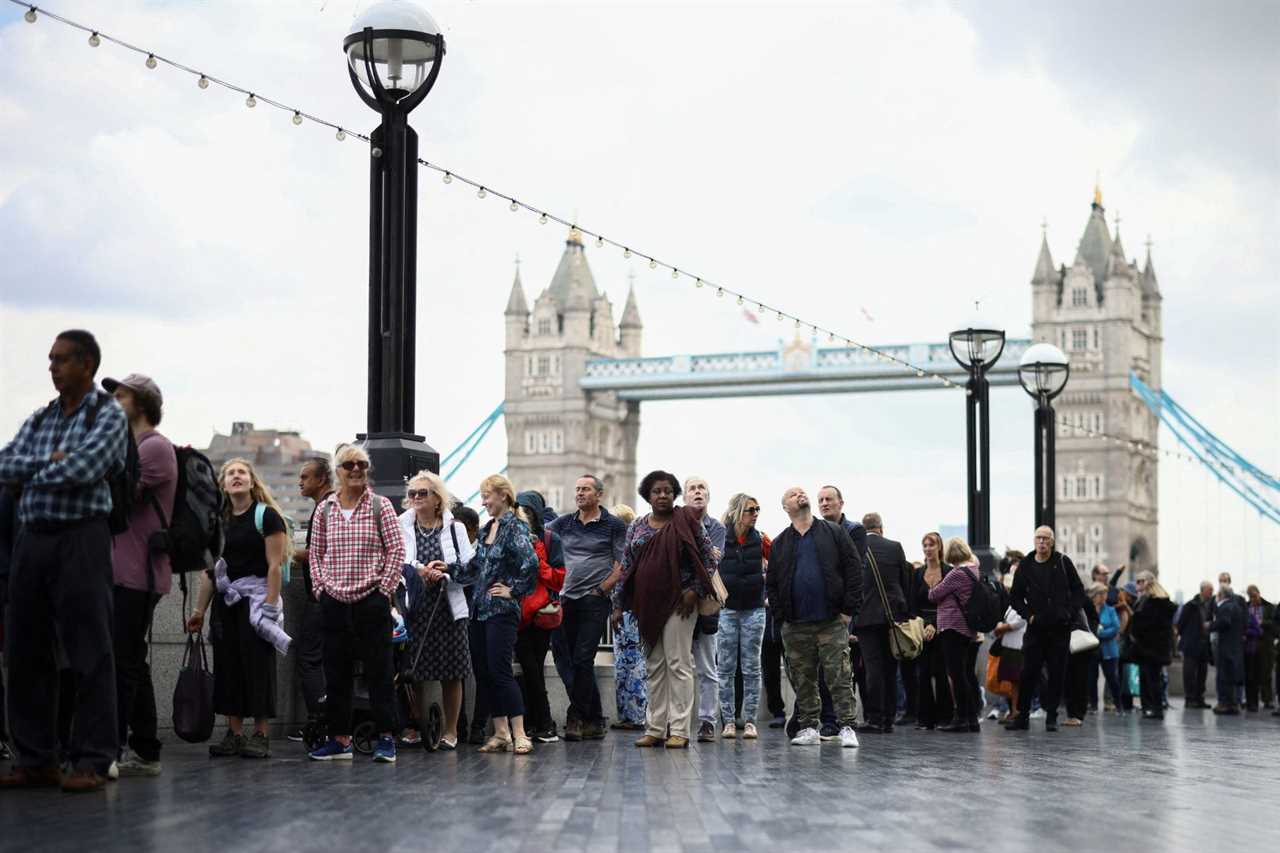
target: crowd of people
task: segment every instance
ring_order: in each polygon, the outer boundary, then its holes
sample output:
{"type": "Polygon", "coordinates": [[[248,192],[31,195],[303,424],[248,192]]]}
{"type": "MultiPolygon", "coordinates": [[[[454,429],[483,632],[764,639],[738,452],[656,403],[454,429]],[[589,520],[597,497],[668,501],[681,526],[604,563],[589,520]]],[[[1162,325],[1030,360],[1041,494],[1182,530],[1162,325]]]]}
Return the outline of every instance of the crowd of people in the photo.
{"type": "MultiPolygon", "coordinates": [[[[1253,585],[1240,597],[1226,572],[1179,608],[1153,573],[1093,568],[1088,586],[1047,527],[1035,529],[1031,554],[1009,550],[999,567],[985,571],[965,540],[924,533],[921,562],[911,562],[876,512],[849,519],[839,487],[790,488],[779,499],[790,523],[773,537],[756,527],[762,503],[750,493],[733,494],[717,520],[707,480],[652,470],[637,489],[648,512],[606,505],[603,481],[589,472],[576,479],[573,510],[559,515],[537,491],[520,491],[503,475],[486,476],[478,490],[488,520],[454,500],[441,477],[425,470],[408,479],[401,507],[373,490],[370,457],[359,445],[341,445],[330,458],[310,458],[299,472],[299,491],[315,503],[303,542],[295,547],[289,521],[250,460],[229,459],[216,474],[223,540],[217,560],[203,570],[186,626],[193,635],[208,629],[213,651],[213,708],[227,723],[209,757],[269,758],[281,655],[292,651],[307,711],[307,725],[290,733],[315,761],[351,760],[355,753],[354,680],[367,687],[374,762],[395,763],[398,749],[422,742],[424,721],[405,713],[404,692],[439,683],[443,719],[437,748],[527,755],[539,744],[603,739],[609,730],[636,733],[636,748],[686,749],[692,741],[759,740],[761,693],[768,727],[785,728],[790,745],[858,747],[858,735],[886,735],[903,726],[959,734],[979,733],[984,713],[1015,733],[1042,717],[1046,731],[1078,726],[1099,710],[1161,720],[1168,705],[1167,668],[1180,653],[1186,709],[1205,708],[1208,668],[1216,669],[1216,714],[1274,709],[1279,615],[1253,585]],[[611,723],[597,677],[597,652],[612,634],[615,693],[611,723]],[[294,638],[284,631],[283,584],[301,582],[307,593],[294,638]],[[553,717],[545,677],[549,653],[569,701],[562,728],[553,717]],[[784,671],[795,697],[789,714],[781,688],[784,671]],[[475,681],[469,721],[463,716],[466,685],[475,681]],[[999,603],[989,626],[979,604],[999,603]]],[[[156,383],[141,373],[95,383],[102,354],[91,334],[74,329],[57,336],[48,358],[57,399],[31,416],[0,454],[0,582],[7,689],[0,699],[0,757],[15,759],[0,788],[56,786],[68,791],[99,791],[108,779],[162,773],[154,688],[147,662],[152,614],[176,575],[166,546],[182,475],[174,447],[159,431],[164,400],[156,383]],[[118,475],[131,467],[138,474],[122,495],[118,475]]]]}

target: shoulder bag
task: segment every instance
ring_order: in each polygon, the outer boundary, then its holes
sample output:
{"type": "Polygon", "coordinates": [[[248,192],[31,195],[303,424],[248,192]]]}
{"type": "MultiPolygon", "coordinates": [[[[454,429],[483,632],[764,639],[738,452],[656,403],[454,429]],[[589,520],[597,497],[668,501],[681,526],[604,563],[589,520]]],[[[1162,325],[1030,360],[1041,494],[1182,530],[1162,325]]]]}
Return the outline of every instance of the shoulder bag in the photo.
{"type": "Polygon", "coordinates": [[[1082,608],[1077,614],[1084,627],[1077,626],[1071,631],[1069,643],[1070,654],[1073,655],[1092,651],[1100,647],[1100,640],[1088,627],[1088,621],[1082,608]]]}
{"type": "Polygon", "coordinates": [[[921,653],[924,643],[924,620],[920,617],[912,617],[900,622],[894,621],[885,587],[872,551],[868,549],[867,554],[889,626],[889,645],[892,656],[898,660],[914,660],[921,653]]]}
{"type": "Polygon", "coordinates": [[[188,635],[183,659],[175,687],[172,701],[174,733],[183,740],[192,743],[201,743],[210,739],[214,728],[215,714],[213,705],[214,679],[208,667],[202,635],[198,632],[188,635]]]}

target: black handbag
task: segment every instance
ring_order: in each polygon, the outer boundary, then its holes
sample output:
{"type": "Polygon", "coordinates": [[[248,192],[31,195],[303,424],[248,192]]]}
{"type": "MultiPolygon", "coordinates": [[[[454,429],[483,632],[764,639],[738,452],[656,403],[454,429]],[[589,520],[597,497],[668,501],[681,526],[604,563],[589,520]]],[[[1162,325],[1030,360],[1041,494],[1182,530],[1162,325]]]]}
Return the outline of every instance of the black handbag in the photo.
{"type": "Polygon", "coordinates": [[[215,718],[213,703],[214,679],[209,669],[202,634],[198,632],[188,636],[181,669],[178,676],[173,695],[173,722],[175,734],[183,740],[192,743],[208,742],[213,733],[215,718]]]}

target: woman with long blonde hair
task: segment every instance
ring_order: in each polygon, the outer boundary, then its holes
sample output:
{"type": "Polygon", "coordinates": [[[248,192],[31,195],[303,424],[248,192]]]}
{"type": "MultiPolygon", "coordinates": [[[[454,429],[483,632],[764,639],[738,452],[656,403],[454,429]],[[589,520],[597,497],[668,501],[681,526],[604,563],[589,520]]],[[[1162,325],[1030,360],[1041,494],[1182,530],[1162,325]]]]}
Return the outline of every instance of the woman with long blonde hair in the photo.
{"type": "MultiPolygon", "coordinates": [[[[202,630],[205,612],[212,600],[213,614],[210,634],[214,659],[214,711],[227,717],[228,729],[222,741],[208,748],[211,757],[269,758],[269,720],[276,715],[276,650],[251,624],[251,597],[245,596],[229,604],[224,595],[215,596],[214,574],[211,569],[202,576],[195,608],[187,620],[187,630],[194,633],[202,630]],[[254,732],[246,738],[243,731],[243,720],[254,717],[254,732]]],[[[279,619],[282,566],[290,547],[284,515],[251,462],[235,457],[222,465],[218,481],[224,495],[224,546],[221,560],[229,583],[247,579],[261,591],[265,590],[262,618],[279,619]]]]}
{"type": "Polygon", "coordinates": [[[1134,580],[1139,594],[1128,627],[1134,658],[1138,666],[1143,719],[1163,720],[1163,668],[1171,663],[1173,643],[1173,623],[1176,607],[1170,600],[1167,592],[1152,571],[1141,571],[1134,580]]]}
{"type": "Polygon", "coordinates": [[[741,709],[743,739],[752,740],[758,737],[755,721],[757,715],[761,685],[761,652],[766,620],[764,597],[765,567],[771,552],[771,539],[756,528],[761,506],[758,500],[744,492],[732,496],[722,520],[728,533],[719,569],[720,576],[727,589],[728,597],[719,615],[717,651],[722,738],[734,738],[737,734],[734,697],[735,672],[741,667],[743,700],[741,709]]]}
{"type": "Polygon", "coordinates": [[[973,686],[973,673],[969,655],[970,647],[975,638],[975,632],[969,627],[964,613],[965,607],[979,579],[979,564],[966,542],[957,536],[947,542],[943,560],[953,568],[941,581],[928,592],[928,600],[937,606],[937,630],[953,698],[954,716],[950,723],[938,727],[940,731],[959,733],[979,731],[977,700],[973,686]]]}

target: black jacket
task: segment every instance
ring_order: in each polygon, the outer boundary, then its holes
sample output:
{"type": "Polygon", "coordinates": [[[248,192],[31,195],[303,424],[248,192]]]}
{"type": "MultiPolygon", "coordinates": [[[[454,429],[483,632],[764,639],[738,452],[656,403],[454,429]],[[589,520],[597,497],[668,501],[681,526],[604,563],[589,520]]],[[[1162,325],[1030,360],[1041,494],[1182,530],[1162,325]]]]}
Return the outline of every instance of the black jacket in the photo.
{"type": "Polygon", "coordinates": [[[1198,594],[1183,604],[1176,624],[1181,652],[1186,657],[1192,660],[1210,661],[1212,657],[1212,650],[1208,632],[1204,629],[1205,611],[1208,609],[1211,622],[1213,611],[1211,598],[1208,608],[1202,609],[1200,596],[1198,594]]]}
{"type": "MultiPolygon", "coordinates": [[[[856,612],[860,598],[860,578],[858,554],[848,534],[840,525],[815,518],[811,530],[826,586],[828,603],[831,611],[853,616],[856,612]]],[[[793,526],[789,526],[773,540],[766,582],[767,595],[776,618],[784,622],[794,621],[792,593],[795,568],[795,549],[799,537],[793,526]]]]}
{"type": "Polygon", "coordinates": [[[1010,596],[1010,606],[1030,623],[1029,627],[1038,630],[1070,627],[1076,620],[1076,611],[1085,604],[1086,597],[1077,570],[1069,557],[1055,550],[1046,563],[1037,562],[1033,553],[1021,561],[1015,573],[1010,596]]]}
{"type": "Polygon", "coordinates": [[[1136,663],[1167,665],[1171,662],[1173,643],[1172,626],[1176,605],[1167,598],[1156,598],[1148,596],[1137,603],[1128,624],[1128,634],[1133,645],[1131,653],[1136,663]]]}
{"type": "Polygon", "coordinates": [[[719,574],[729,594],[724,608],[732,610],[748,610],[763,607],[765,580],[764,571],[763,536],[754,528],[749,531],[745,542],[739,544],[734,531],[731,527],[727,532],[724,552],[719,567],[719,574]]]}
{"type": "MultiPolygon", "coordinates": [[[[923,566],[913,571],[910,592],[910,601],[909,616],[922,618],[927,625],[937,626],[937,605],[929,600],[928,595],[930,588],[925,580],[925,574],[927,567],[923,566]]],[[[945,563],[941,563],[941,578],[945,578],[953,567],[945,563]]]]}
{"type": "Polygon", "coordinates": [[[1243,674],[1244,658],[1244,639],[1243,635],[1247,622],[1247,610],[1241,597],[1234,596],[1228,600],[1217,600],[1211,630],[1217,632],[1216,653],[1215,665],[1221,669],[1228,661],[1234,666],[1237,675],[1243,674]]]}
{"type": "Polygon", "coordinates": [[[861,574],[861,601],[853,625],[858,628],[884,625],[888,622],[879,590],[873,572],[871,557],[875,560],[890,605],[892,621],[901,621],[907,617],[908,611],[907,591],[911,588],[912,566],[907,560],[901,544],[874,533],[868,533],[866,539],[869,556],[863,563],[861,574]]]}

